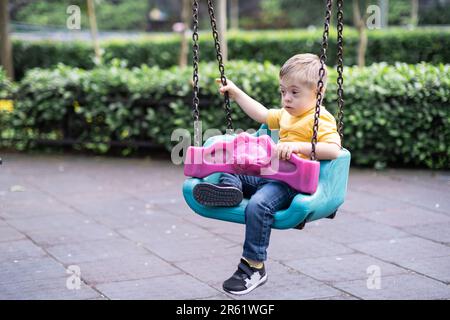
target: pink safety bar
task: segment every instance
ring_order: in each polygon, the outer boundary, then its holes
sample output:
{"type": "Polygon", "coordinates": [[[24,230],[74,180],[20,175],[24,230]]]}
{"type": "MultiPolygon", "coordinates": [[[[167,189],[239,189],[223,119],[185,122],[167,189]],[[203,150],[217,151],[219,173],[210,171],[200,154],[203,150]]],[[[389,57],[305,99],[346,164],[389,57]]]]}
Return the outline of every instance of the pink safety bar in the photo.
{"type": "Polygon", "coordinates": [[[192,177],[203,178],[213,173],[218,172],[237,174],[243,174],[284,181],[293,188],[303,193],[313,194],[317,188],[319,179],[320,165],[319,161],[313,161],[301,158],[293,153],[288,161],[279,160],[277,156],[276,145],[268,135],[264,135],[257,137],[251,135],[243,131],[232,140],[226,141],[218,141],[207,147],[196,147],[192,146],[188,147],[184,167],[184,175],[192,177]]]}

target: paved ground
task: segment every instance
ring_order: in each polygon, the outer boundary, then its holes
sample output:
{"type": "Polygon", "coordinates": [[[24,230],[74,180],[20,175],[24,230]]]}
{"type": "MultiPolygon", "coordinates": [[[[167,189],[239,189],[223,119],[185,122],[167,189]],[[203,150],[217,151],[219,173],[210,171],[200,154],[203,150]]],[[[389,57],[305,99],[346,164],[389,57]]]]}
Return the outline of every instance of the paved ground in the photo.
{"type": "Polygon", "coordinates": [[[334,220],[325,219],[308,224],[304,230],[273,231],[267,265],[269,282],[243,298],[227,295],[221,290],[221,283],[234,271],[240,257],[244,226],[203,218],[195,214],[184,204],[180,186],[184,179],[181,167],[175,166],[165,159],[129,159],[71,156],[36,156],[2,153],[4,164],[0,168],[0,299],[450,299],[450,172],[391,170],[379,173],[369,170],[351,170],[347,201],[334,220]]]}

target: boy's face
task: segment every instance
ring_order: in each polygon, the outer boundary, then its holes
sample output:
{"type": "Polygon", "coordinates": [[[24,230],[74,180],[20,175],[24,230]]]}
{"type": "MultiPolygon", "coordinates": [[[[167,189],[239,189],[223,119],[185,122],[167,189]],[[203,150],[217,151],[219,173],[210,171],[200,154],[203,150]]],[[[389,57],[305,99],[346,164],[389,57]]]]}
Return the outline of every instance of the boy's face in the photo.
{"type": "Polygon", "coordinates": [[[304,84],[300,84],[294,81],[286,79],[280,79],[280,87],[281,99],[282,105],[289,114],[293,116],[298,116],[302,114],[316,105],[316,91],[304,84]]]}

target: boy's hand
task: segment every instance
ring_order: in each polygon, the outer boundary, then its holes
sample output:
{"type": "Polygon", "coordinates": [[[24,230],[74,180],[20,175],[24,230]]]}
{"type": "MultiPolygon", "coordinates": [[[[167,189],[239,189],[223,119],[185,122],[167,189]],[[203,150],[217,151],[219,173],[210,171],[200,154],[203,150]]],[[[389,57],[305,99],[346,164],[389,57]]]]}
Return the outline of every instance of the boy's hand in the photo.
{"type": "Polygon", "coordinates": [[[279,142],[277,145],[277,150],[278,158],[282,160],[289,160],[293,152],[295,153],[299,153],[300,151],[300,147],[298,143],[294,142],[279,142]]]}
{"type": "Polygon", "coordinates": [[[225,86],[222,85],[221,81],[222,80],[218,78],[214,81],[216,81],[216,83],[220,84],[219,92],[223,95],[226,93],[224,92],[228,92],[229,97],[234,100],[236,100],[237,96],[239,95],[241,91],[231,80],[227,79],[227,85],[225,86]]]}

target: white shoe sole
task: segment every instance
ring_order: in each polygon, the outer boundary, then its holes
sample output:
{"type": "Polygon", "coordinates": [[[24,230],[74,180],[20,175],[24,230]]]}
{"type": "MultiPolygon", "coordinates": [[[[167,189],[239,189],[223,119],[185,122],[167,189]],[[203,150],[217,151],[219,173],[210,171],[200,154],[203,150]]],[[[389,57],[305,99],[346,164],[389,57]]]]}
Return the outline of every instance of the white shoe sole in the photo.
{"type": "Polygon", "coordinates": [[[243,295],[248,293],[260,286],[264,284],[267,280],[268,278],[267,273],[266,275],[262,277],[259,281],[250,287],[243,291],[230,291],[223,289],[227,292],[236,295],[243,295]]]}

